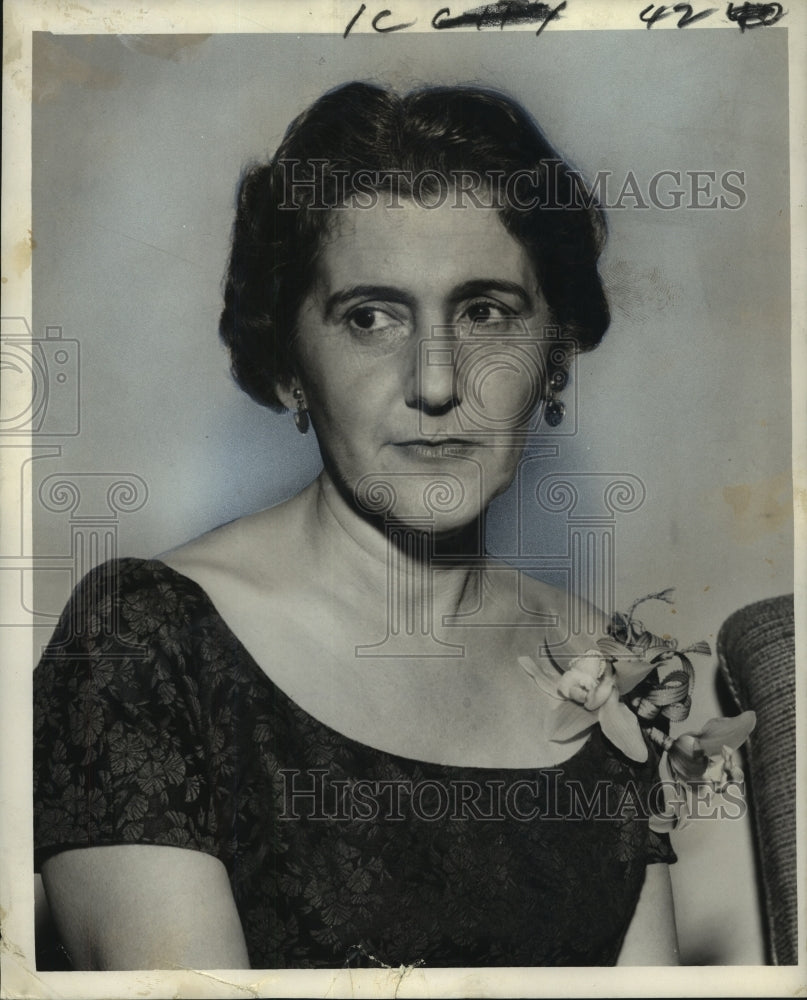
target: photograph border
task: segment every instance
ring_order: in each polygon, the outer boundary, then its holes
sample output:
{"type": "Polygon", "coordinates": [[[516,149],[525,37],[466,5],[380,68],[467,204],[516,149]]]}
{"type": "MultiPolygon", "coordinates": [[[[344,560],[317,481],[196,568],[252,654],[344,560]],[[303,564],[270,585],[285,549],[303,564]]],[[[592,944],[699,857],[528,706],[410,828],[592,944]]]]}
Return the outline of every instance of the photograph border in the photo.
{"type": "MultiPolygon", "coordinates": [[[[0,627],[0,955],[2,997],[94,997],[385,996],[698,996],[766,996],[807,992],[805,893],[799,894],[800,961],[793,967],[731,966],[648,969],[394,969],[330,970],[136,971],[123,973],[37,972],[35,966],[32,824],[30,712],[34,641],[27,629],[0,627]]],[[[32,318],[31,256],[34,246],[31,217],[31,141],[32,35],[39,31],[71,34],[342,33],[361,4],[352,0],[316,0],[296,8],[282,0],[249,0],[234,6],[225,0],[208,4],[166,0],[128,14],[111,2],[91,0],[76,6],[53,0],[5,0],[4,13],[2,280],[2,316],[32,318]]],[[[790,106],[790,156],[792,333],[791,348],[796,630],[802,646],[797,659],[798,827],[802,844],[806,828],[805,777],[807,755],[805,632],[807,625],[807,282],[804,260],[807,230],[804,197],[807,181],[804,97],[807,92],[807,9],[794,3],[778,25],[763,30],[788,30],[790,106]]],[[[622,0],[606,5],[596,0],[567,0],[559,20],[547,19],[545,31],[649,30],[637,15],[649,4],[622,0]]],[[[0,478],[0,555],[18,550],[18,524],[24,524],[23,551],[31,551],[32,496],[9,477],[0,478]]],[[[447,3],[407,0],[378,6],[379,11],[392,6],[402,22],[419,18],[415,31],[447,3]]],[[[739,45],[754,41],[722,16],[715,15],[707,26],[737,33],[739,45]]],[[[30,454],[31,442],[23,436],[14,439],[15,463],[30,454]]],[[[8,412],[20,412],[20,397],[9,394],[0,404],[8,412]]],[[[798,858],[799,887],[807,881],[804,852],[798,858]]],[[[372,31],[368,16],[356,21],[351,31],[372,31]]],[[[26,579],[22,602],[32,607],[31,582],[26,579]]],[[[670,21],[657,23],[652,30],[675,31],[670,21]]],[[[706,20],[685,28],[690,32],[704,29],[706,20]]],[[[512,26],[508,30],[536,31],[534,26],[512,26]]],[[[15,381],[15,393],[32,391],[15,381]]]]}

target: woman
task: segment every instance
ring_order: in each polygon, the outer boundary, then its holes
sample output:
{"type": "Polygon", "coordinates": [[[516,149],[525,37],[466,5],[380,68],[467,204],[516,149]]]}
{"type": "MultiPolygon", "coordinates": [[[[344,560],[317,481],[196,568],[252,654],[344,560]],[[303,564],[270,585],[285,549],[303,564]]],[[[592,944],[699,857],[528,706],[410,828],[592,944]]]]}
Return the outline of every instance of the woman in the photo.
{"type": "Polygon", "coordinates": [[[592,815],[597,789],[649,791],[656,757],[637,765],[608,744],[596,727],[561,743],[550,738],[551,707],[518,663],[540,645],[560,663],[585,653],[593,637],[569,635],[565,594],[484,556],[485,509],[512,480],[537,421],[559,422],[569,359],[557,344],[593,349],[609,324],[597,268],[605,225],[578,182],[522,109],[507,97],[476,89],[438,88],[400,96],[370,85],[351,84],[325,95],[293,122],[271,163],[250,169],[241,184],[221,326],[239,383],[261,404],[292,411],[300,431],[316,430],[324,466],[321,476],[291,501],[231,523],[154,561],[122,560],[98,568],[80,584],[37,671],[36,852],[60,934],[76,967],[324,967],[350,964],[503,965],[662,964],[676,960],[668,865],[675,858],[666,839],[650,832],[642,808],[592,815]]]}

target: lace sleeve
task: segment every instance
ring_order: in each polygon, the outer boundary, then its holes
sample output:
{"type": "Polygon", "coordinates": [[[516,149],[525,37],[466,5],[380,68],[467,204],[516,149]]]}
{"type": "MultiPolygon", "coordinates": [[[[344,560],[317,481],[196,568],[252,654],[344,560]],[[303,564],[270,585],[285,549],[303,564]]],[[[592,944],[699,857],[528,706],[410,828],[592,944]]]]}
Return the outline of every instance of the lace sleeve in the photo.
{"type": "Polygon", "coordinates": [[[678,858],[671,844],[670,838],[667,833],[660,833],[650,830],[648,835],[648,839],[646,859],[648,864],[659,863],[672,864],[677,862],[678,858]]]}
{"type": "Polygon", "coordinates": [[[197,685],[186,668],[184,622],[180,602],[168,583],[143,569],[150,564],[121,559],[93,570],[77,587],[34,674],[34,807],[36,870],[46,857],[63,849],[125,843],[146,843],[190,847],[216,854],[206,778],[205,730],[197,685]]]}

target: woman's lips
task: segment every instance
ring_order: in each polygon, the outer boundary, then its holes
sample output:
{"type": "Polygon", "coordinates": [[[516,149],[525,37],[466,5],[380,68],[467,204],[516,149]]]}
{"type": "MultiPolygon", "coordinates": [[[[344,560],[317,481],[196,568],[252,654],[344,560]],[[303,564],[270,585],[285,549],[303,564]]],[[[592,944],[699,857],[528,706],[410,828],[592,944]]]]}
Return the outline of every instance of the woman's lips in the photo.
{"type": "Polygon", "coordinates": [[[479,443],[469,438],[453,437],[439,437],[435,438],[417,438],[395,443],[397,447],[416,457],[431,459],[448,457],[473,450],[479,447],[479,443]]]}

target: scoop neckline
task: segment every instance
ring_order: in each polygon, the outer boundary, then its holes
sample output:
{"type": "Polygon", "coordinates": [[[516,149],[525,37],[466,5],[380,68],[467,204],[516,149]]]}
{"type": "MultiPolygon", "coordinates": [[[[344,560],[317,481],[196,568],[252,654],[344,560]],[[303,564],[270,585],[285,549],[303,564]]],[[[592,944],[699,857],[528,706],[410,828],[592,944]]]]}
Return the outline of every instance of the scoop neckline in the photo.
{"type": "Polygon", "coordinates": [[[142,567],[149,564],[159,567],[196,592],[220,625],[235,644],[260,682],[268,686],[269,690],[284,699],[292,709],[306,720],[355,748],[381,755],[391,760],[405,762],[424,768],[437,768],[457,772],[512,773],[528,774],[563,770],[591,750],[596,744],[597,725],[593,725],[584,743],[570,756],[554,763],[510,767],[498,765],[470,764],[448,764],[387,750],[355,738],[315,716],[296,701],[268,674],[264,671],[219,611],[215,603],[202,585],[197,581],[157,558],[146,559],[126,556],[122,561],[130,561],[142,567]]]}

